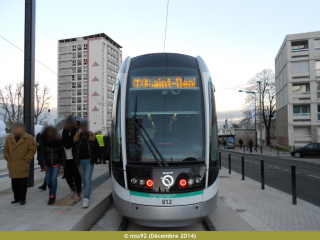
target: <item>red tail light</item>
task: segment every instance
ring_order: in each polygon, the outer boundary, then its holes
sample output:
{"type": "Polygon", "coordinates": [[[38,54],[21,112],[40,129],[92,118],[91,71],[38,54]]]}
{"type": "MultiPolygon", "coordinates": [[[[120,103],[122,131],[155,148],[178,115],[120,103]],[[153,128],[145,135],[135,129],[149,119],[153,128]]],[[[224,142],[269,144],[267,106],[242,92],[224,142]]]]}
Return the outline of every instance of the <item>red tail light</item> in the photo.
{"type": "Polygon", "coordinates": [[[152,180],[148,180],[147,179],[146,184],[148,187],[152,187],[153,185],[153,181],[152,180]]]}
{"type": "Polygon", "coordinates": [[[179,183],[181,185],[179,186],[185,187],[187,184],[187,180],[183,179],[181,179],[179,183]]]}

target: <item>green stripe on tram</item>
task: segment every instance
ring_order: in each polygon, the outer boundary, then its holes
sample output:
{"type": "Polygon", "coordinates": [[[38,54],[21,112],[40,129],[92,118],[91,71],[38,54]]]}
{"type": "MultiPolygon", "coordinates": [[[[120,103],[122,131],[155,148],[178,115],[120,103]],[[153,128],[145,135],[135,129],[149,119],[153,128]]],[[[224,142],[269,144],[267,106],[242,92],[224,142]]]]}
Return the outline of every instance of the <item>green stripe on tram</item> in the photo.
{"type": "Polygon", "coordinates": [[[134,196],[142,197],[157,198],[175,198],[188,197],[195,196],[203,194],[203,190],[199,190],[199,191],[192,192],[180,193],[165,194],[151,193],[140,192],[134,191],[130,191],[130,194],[134,196]]]}

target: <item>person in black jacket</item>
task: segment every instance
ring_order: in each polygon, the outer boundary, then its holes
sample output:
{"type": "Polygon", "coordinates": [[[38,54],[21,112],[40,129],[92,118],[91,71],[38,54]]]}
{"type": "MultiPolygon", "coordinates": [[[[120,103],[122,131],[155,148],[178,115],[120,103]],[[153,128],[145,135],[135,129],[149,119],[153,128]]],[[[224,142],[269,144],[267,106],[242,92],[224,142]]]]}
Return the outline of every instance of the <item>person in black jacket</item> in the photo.
{"type": "Polygon", "coordinates": [[[249,145],[250,153],[252,152],[253,142],[251,138],[249,141],[249,145]]]}
{"type": "Polygon", "coordinates": [[[65,169],[65,164],[66,158],[64,150],[61,141],[55,128],[51,126],[47,126],[44,130],[42,134],[41,157],[42,165],[46,173],[46,180],[47,184],[51,187],[50,191],[50,195],[48,205],[51,205],[55,203],[56,194],[57,188],[57,179],[61,166],[65,169]]]}
{"type": "Polygon", "coordinates": [[[66,179],[67,182],[71,190],[70,194],[70,198],[74,200],[74,202],[79,202],[81,199],[81,188],[82,182],[81,177],[76,164],[75,164],[72,152],[73,142],[74,137],[78,131],[75,126],[74,120],[74,116],[68,116],[65,120],[65,127],[59,132],[66,156],[66,163],[65,167],[64,172],[66,179]]]}
{"type": "MultiPolygon", "coordinates": [[[[35,138],[37,149],[37,154],[38,166],[39,164],[41,168],[41,172],[44,171],[43,168],[41,161],[41,132],[39,132],[36,136],[36,140],[35,138]]],[[[42,190],[46,190],[47,185],[46,182],[46,178],[44,178],[44,181],[42,185],[38,187],[38,188],[42,190]]]]}
{"type": "Polygon", "coordinates": [[[88,122],[84,120],[80,124],[80,132],[75,135],[74,139],[73,154],[74,160],[77,166],[81,176],[85,189],[84,197],[83,202],[83,207],[86,208],[89,206],[89,201],[91,189],[92,179],[92,175],[94,167],[94,163],[96,163],[98,159],[99,153],[99,145],[97,140],[93,132],[89,131],[88,126],[88,122]]]}

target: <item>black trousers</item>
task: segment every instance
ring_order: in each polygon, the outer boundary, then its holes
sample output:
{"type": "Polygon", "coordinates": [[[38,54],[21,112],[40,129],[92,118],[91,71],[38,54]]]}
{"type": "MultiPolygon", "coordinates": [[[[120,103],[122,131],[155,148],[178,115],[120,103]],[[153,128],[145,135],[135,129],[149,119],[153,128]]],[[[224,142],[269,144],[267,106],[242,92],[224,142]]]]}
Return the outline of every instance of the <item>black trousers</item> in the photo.
{"type": "Polygon", "coordinates": [[[105,162],[105,147],[99,147],[99,160],[100,164],[101,162],[105,162]]]}
{"type": "Polygon", "coordinates": [[[65,164],[64,174],[66,178],[66,180],[70,188],[75,188],[77,193],[81,193],[81,186],[82,182],[80,172],[79,174],[78,168],[73,160],[66,160],[66,166],[65,164]]]}
{"type": "Polygon", "coordinates": [[[13,178],[11,179],[13,194],[14,192],[14,200],[18,201],[22,201],[26,200],[27,186],[28,181],[26,180],[29,178],[25,177],[27,178],[13,178]]]}

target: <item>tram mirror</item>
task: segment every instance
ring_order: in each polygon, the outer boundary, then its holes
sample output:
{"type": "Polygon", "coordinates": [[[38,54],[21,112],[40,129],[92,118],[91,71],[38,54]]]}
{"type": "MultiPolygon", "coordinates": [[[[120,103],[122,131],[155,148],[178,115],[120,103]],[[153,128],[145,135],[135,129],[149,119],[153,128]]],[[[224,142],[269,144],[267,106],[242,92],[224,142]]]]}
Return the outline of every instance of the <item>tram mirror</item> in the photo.
{"type": "MultiPolygon", "coordinates": [[[[131,88],[138,89],[172,89],[193,88],[197,88],[197,80],[195,76],[180,77],[172,76],[174,77],[167,76],[169,77],[152,77],[140,76],[136,76],[131,78],[131,88]]],[[[177,93],[173,93],[175,94],[179,94],[179,92],[177,93]]]]}

